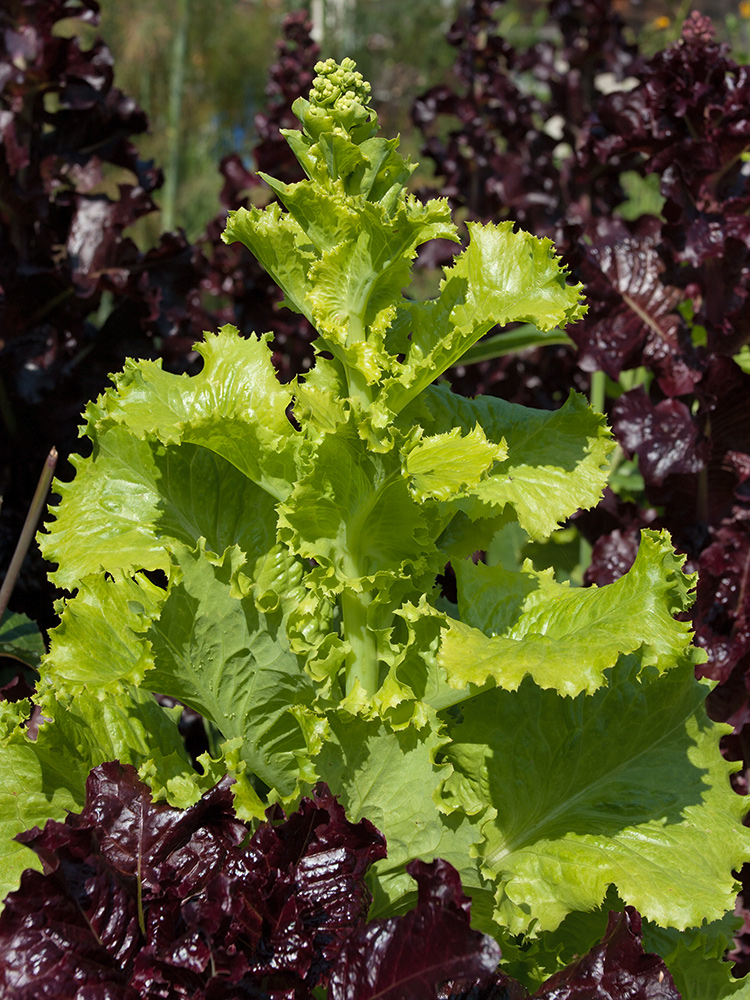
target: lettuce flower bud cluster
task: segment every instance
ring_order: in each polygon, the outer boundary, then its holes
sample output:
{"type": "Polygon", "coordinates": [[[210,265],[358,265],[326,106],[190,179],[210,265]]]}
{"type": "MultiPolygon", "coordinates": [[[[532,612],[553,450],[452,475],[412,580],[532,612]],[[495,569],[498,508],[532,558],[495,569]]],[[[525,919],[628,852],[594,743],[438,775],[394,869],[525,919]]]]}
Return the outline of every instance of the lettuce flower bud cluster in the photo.
{"type": "Polygon", "coordinates": [[[370,86],[356,69],[356,64],[351,58],[345,58],[340,65],[330,58],[315,65],[317,75],[313,82],[309,101],[300,100],[294,104],[294,110],[302,122],[305,131],[315,142],[325,132],[342,135],[359,143],[377,133],[377,115],[368,105],[371,90],[370,86]]]}
{"type": "Polygon", "coordinates": [[[369,100],[371,89],[370,85],[356,69],[356,64],[351,58],[345,58],[340,65],[330,58],[315,65],[317,75],[313,82],[310,98],[312,103],[322,108],[327,107],[341,111],[355,103],[366,107],[369,100]]]}

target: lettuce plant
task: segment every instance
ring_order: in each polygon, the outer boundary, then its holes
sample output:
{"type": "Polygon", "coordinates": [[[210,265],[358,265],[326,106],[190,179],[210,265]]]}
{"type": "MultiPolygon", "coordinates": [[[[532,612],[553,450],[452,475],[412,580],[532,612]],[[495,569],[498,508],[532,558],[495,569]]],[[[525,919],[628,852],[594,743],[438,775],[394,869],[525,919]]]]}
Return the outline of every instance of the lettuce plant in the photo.
{"type": "MultiPolygon", "coordinates": [[[[37,859],[13,835],[83,806],[90,768],[111,760],[134,766],[157,800],[188,808],[227,773],[234,778],[234,809],[246,822],[262,821],[269,803],[291,806],[323,779],[354,822],[366,816],[385,835],[389,854],[373,865],[371,918],[386,920],[408,909],[416,897],[411,862],[441,859],[455,868],[472,900],[472,923],[501,943],[508,971],[534,988],[606,935],[606,909],[634,906],[661,935],[659,947],[679,965],[699,938],[674,934],[707,921],[717,927],[735,901],[734,875],[749,850],[741,798],[733,793],[717,741],[726,728],[708,721],[689,627],[682,620],[694,584],[665,534],[645,531],[633,568],[612,585],[578,591],[502,556],[505,531],[517,523],[533,538],[544,538],[577,509],[595,505],[605,484],[611,440],[603,418],[575,393],[554,413],[487,398],[457,397],[439,377],[494,326],[520,320],[550,330],[583,316],[582,287],[568,282],[551,244],[505,224],[469,224],[469,242],[445,270],[438,298],[420,302],[406,293],[417,248],[433,239],[459,240],[444,200],[421,203],[406,191],[413,168],[379,132],[366,85],[350,60],[319,63],[309,100],[294,102],[303,129],[284,133],[306,177],[291,184],[265,177],[280,203],[231,213],[224,239],[245,243],[284,291],[286,306],[303,314],[318,331],[316,364],[307,376],[282,386],[272,368],[268,334],[244,339],[228,325],[198,346],[204,368],[193,377],[165,372],[157,361],[130,361],[84,415],[90,455],[76,458],[73,482],[56,484],[61,501],[41,545],[56,584],[75,593],[62,604],[34,698],[43,720],[31,740],[24,728],[29,702],[2,703],[2,883],[8,891],[37,859]],[[212,746],[193,769],[176,725],[181,707],[164,709],[154,691],[191,707],[206,719],[212,746]],[[455,602],[435,582],[449,562],[456,574],[455,602]]],[[[714,996],[730,995],[728,968],[713,962],[714,996]]]]}

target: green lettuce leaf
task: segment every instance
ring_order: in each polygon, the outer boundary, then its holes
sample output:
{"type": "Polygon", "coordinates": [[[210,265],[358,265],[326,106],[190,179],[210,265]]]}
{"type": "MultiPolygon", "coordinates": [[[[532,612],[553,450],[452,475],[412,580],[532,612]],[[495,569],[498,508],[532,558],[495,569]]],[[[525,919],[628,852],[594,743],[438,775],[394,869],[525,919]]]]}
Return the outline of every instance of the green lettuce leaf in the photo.
{"type": "Polygon", "coordinates": [[[48,817],[64,819],[66,809],[74,809],[83,803],[82,787],[77,786],[74,761],[64,784],[49,779],[49,768],[55,764],[55,754],[50,755],[27,738],[23,725],[29,715],[31,707],[28,701],[23,700],[15,703],[0,702],[0,814],[0,899],[18,888],[21,874],[25,868],[42,869],[41,861],[33,852],[12,839],[19,833],[36,825],[43,825],[48,817]]]}
{"type": "Polygon", "coordinates": [[[472,855],[472,847],[478,831],[464,816],[443,814],[436,805],[440,785],[451,771],[451,766],[435,762],[446,739],[435,726],[395,730],[380,720],[365,720],[338,711],[329,717],[329,736],[315,762],[318,774],[339,797],[351,821],[366,817],[386,836],[388,857],[375,865],[373,916],[413,905],[415,888],[404,868],[414,858],[447,860],[460,872],[463,886],[478,891],[487,886],[472,855]]]}
{"type": "Polygon", "coordinates": [[[394,414],[398,413],[437,377],[454,364],[492,327],[516,321],[530,322],[544,332],[581,318],[586,311],[582,303],[582,286],[566,284],[566,269],[562,267],[550,241],[538,239],[525,232],[514,232],[512,222],[497,224],[468,223],[470,243],[445,272],[438,299],[409,305],[411,331],[404,362],[392,380],[385,381],[381,401],[394,414]]]}
{"type": "Polygon", "coordinates": [[[309,770],[307,764],[316,730],[315,717],[310,710],[316,691],[295,654],[289,648],[280,611],[259,611],[251,596],[237,597],[233,583],[245,559],[237,547],[228,550],[221,559],[209,557],[201,545],[194,550],[176,546],[174,556],[178,572],[157,619],[151,624],[147,636],[153,651],[153,664],[143,682],[151,690],[177,698],[201,714],[218,728],[226,739],[242,739],[240,754],[249,770],[285,797],[293,794],[300,776],[309,770]]]}
{"type": "Polygon", "coordinates": [[[133,578],[114,579],[104,575],[84,577],[75,597],[58,605],[60,622],[50,633],[50,651],[43,661],[43,675],[53,679],[58,694],[63,690],[74,693],[87,685],[103,690],[113,686],[116,691],[122,681],[138,686],[152,662],[151,650],[145,636],[151,622],[157,615],[166,595],[164,591],[141,574],[133,578]]]}
{"type": "Polygon", "coordinates": [[[309,287],[307,276],[310,267],[315,258],[312,246],[298,222],[276,204],[272,204],[265,209],[242,209],[229,213],[227,225],[222,237],[225,243],[241,242],[250,250],[262,266],[283,290],[285,306],[303,314],[312,324],[313,318],[311,307],[306,300],[309,287]]]}
{"type": "Polygon", "coordinates": [[[451,727],[452,741],[443,752],[457,772],[444,785],[449,803],[470,802],[489,811],[482,825],[481,863],[484,874],[497,882],[496,919],[514,933],[555,929],[569,912],[596,908],[610,885],[615,885],[621,897],[657,924],[682,928],[719,918],[734,905],[737,885],[733,876],[750,849],[750,834],[739,822],[747,809],[746,800],[729,791],[729,773],[734,768],[721,757],[717,741],[727,728],[709,721],[705,712],[706,684],[696,681],[690,660],[660,675],[651,669],[645,677],[633,657],[623,657],[612,671],[608,687],[570,700],[525,680],[516,692],[492,690],[464,704],[461,722],[451,727]]]}
{"type": "Polygon", "coordinates": [[[114,425],[100,433],[89,427],[95,445],[90,458],[71,457],[77,474],[71,483],[57,483],[55,487],[62,499],[47,533],[38,536],[44,557],[60,565],[49,575],[58,586],[73,589],[87,575],[104,571],[118,575],[142,570],[170,570],[169,550],[175,541],[193,546],[201,536],[210,550],[220,555],[231,544],[237,544],[252,558],[269,548],[276,541],[273,520],[274,497],[251,481],[231,463],[210,450],[192,444],[168,445],[136,436],[127,425],[114,425]],[[248,508],[256,511],[254,519],[247,516],[248,508]]]}
{"type": "Polygon", "coordinates": [[[566,273],[550,239],[537,238],[523,231],[514,231],[514,222],[485,225],[470,221],[467,225],[471,240],[469,246],[447,273],[448,280],[454,277],[467,279],[467,300],[453,311],[454,322],[461,327],[467,327],[490,318],[497,324],[506,325],[511,322],[533,322],[538,329],[547,331],[562,323],[574,322],[586,313],[582,301],[583,286],[566,284],[566,273]]]}
{"type": "Polygon", "coordinates": [[[408,451],[405,462],[405,472],[410,478],[409,487],[412,494],[419,501],[429,497],[444,500],[449,500],[476,486],[495,461],[501,461],[508,455],[505,442],[494,444],[488,441],[482,429],[478,425],[467,433],[462,435],[460,427],[446,433],[425,437],[420,432],[415,446],[408,451]]]}
{"type": "Polygon", "coordinates": [[[206,333],[205,340],[194,347],[204,360],[203,371],[192,377],[164,372],[158,362],[127,360],[124,371],[114,377],[115,386],[86,407],[88,425],[100,432],[116,424],[125,424],[132,435],[142,438],[151,437],[166,445],[181,442],[199,445],[220,456],[278,500],[288,495],[295,477],[297,434],[285,413],[292,400],[292,391],[278,382],[272,364],[268,343],[270,336],[242,338],[234,327],[226,325],[216,334],[206,333]]]}
{"type": "Polygon", "coordinates": [[[520,524],[532,538],[547,537],[560,522],[578,509],[593,506],[600,499],[607,477],[607,461],[614,444],[602,416],[593,411],[581,397],[573,393],[558,411],[537,411],[493,397],[464,398],[453,393],[442,384],[428,389],[401,417],[407,427],[416,423],[429,435],[446,433],[458,426],[466,436],[478,425],[489,442],[506,444],[507,457],[494,465],[490,474],[481,479],[457,504],[472,520],[498,518],[506,505],[512,508],[520,524]]]}
{"type": "MultiPolygon", "coordinates": [[[[677,665],[688,652],[692,636],[689,624],[675,619],[673,615],[689,610],[695,578],[681,573],[685,557],[675,556],[667,532],[643,531],[634,567],[612,584],[599,588],[574,588],[554,582],[551,571],[536,573],[528,560],[519,574],[469,561],[455,562],[461,621],[450,620],[443,636],[438,659],[452,688],[481,687],[491,680],[507,690],[515,690],[528,675],[542,688],[554,688],[566,696],[592,692],[605,683],[605,671],[614,666],[621,654],[637,653],[638,663],[665,670],[677,665]]],[[[690,651],[695,663],[702,655],[696,650],[690,651]]]]}

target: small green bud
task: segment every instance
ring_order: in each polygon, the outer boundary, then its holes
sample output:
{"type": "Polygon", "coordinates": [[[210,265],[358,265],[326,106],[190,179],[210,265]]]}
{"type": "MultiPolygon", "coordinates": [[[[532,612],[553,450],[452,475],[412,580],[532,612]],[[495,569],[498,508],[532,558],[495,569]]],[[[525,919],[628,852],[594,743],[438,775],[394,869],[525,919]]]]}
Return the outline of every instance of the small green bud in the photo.
{"type": "Polygon", "coordinates": [[[295,103],[294,109],[300,118],[307,134],[315,141],[324,132],[332,132],[344,135],[358,143],[374,135],[377,131],[377,115],[369,105],[371,87],[356,69],[356,64],[351,58],[344,58],[340,65],[330,58],[315,65],[317,75],[313,82],[309,102],[301,100],[295,103]]]}
{"type": "Polygon", "coordinates": [[[367,107],[371,90],[370,86],[356,69],[356,63],[351,58],[344,58],[341,64],[337,64],[332,58],[316,63],[315,68],[317,75],[313,82],[310,98],[311,104],[321,107],[336,109],[341,103],[348,107],[354,103],[367,107]]]}

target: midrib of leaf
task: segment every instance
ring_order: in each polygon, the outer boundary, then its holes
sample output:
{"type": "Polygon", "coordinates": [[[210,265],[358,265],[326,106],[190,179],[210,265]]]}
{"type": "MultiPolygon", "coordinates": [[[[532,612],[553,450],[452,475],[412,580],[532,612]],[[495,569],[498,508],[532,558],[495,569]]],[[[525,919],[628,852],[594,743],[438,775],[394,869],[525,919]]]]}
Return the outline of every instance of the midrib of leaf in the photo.
{"type": "Polygon", "coordinates": [[[647,312],[641,308],[629,294],[620,290],[613,285],[615,292],[621,296],[623,300],[628,306],[643,322],[652,332],[663,338],[668,335],[661,328],[656,320],[651,318],[647,312]]]}

